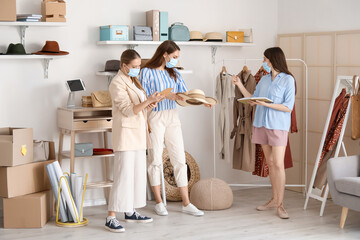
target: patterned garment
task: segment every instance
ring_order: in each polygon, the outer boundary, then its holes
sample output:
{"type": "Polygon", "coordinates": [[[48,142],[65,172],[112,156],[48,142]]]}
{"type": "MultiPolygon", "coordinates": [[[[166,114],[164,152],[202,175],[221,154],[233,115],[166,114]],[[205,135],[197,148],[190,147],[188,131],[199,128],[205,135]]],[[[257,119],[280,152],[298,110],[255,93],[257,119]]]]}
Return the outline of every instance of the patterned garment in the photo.
{"type": "MultiPolygon", "coordinates": [[[[255,170],[251,174],[256,175],[262,177],[268,177],[269,173],[269,168],[267,164],[266,165],[266,161],[261,145],[257,144],[256,143],[255,158],[255,170]]],[[[288,137],[288,142],[285,153],[284,165],[285,169],[293,167],[293,165],[290,146],[289,142],[289,138],[288,137]]],[[[295,104],[292,112],[291,115],[291,123],[290,132],[293,133],[298,132],[296,117],[295,104]]],[[[261,78],[265,75],[266,75],[270,74],[264,70],[262,66],[255,75],[254,77],[257,83],[259,82],[261,78]]]]}
{"type": "Polygon", "coordinates": [[[335,102],[332,114],[330,123],[329,124],[329,128],[326,136],[319,163],[319,166],[317,171],[315,180],[314,185],[316,188],[321,189],[326,183],[327,177],[326,172],[327,166],[327,162],[330,158],[334,156],[335,150],[335,146],[337,146],[340,135],[342,129],[350,98],[350,95],[348,94],[345,95],[345,90],[344,88],[338,97],[335,102]]]}
{"type": "Polygon", "coordinates": [[[346,95],[346,90],[344,89],[343,88],[339,95],[336,99],[334,105],[328,128],[327,133],[322,151],[321,158],[320,156],[319,167],[325,154],[325,153],[333,149],[333,147],[336,143],[339,137],[343,123],[344,119],[340,119],[345,116],[347,106],[349,99],[349,95],[346,95]],[[341,128],[337,130],[337,126],[341,124],[341,128]]]}
{"type": "MultiPolygon", "coordinates": [[[[143,68],[141,71],[139,79],[142,85],[148,96],[149,96],[155,92],[160,92],[168,88],[173,88],[172,92],[177,93],[182,93],[188,91],[187,87],[181,75],[176,68],[175,70],[177,78],[176,82],[173,78],[172,79],[166,70],[159,70],[155,69],[143,68]]],[[[157,105],[153,110],[154,111],[172,110],[176,108],[176,101],[168,99],[165,99],[160,102],[157,105]]]]}

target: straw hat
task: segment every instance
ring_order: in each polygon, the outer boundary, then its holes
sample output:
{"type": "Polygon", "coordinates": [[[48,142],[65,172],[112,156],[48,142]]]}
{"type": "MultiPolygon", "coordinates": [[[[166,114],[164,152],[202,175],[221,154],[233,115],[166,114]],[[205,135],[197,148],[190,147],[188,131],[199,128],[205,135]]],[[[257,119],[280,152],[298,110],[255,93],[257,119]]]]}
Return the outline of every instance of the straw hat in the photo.
{"type": "Polygon", "coordinates": [[[203,41],[203,36],[201,32],[197,31],[191,31],[190,34],[190,41],[203,41]]]}
{"type": "Polygon", "coordinates": [[[179,105],[184,107],[187,106],[199,105],[206,104],[215,105],[217,104],[217,100],[213,98],[209,97],[206,97],[203,91],[199,89],[193,89],[188,92],[188,94],[182,93],[178,93],[179,96],[183,98],[183,100],[176,100],[176,101],[179,105]]]}
{"type": "Polygon", "coordinates": [[[207,41],[222,42],[223,40],[222,34],[217,32],[209,32],[208,34],[207,32],[203,40],[203,41],[207,41]]]}

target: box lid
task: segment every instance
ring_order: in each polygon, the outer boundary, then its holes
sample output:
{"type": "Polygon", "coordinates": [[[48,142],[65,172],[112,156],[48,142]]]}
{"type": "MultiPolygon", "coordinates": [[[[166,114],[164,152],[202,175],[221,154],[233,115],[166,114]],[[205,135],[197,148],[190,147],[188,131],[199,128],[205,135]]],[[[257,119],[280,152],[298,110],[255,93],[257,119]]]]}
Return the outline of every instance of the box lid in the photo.
{"type": "Polygon", "coordinates": [[[117,28],[128,28],[128,26],[126,25],[108,25],[104,26],[100,26],[100,29],[104,29],[117,28]]]}

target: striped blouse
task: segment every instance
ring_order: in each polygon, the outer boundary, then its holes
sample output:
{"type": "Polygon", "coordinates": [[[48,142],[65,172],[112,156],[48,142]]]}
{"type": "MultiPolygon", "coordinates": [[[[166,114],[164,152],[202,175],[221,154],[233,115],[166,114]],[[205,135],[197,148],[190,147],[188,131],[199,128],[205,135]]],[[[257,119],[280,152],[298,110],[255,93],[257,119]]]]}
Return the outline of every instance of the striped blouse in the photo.
{"type": "MultiPolygon", "coordinates": [[[[166,70],[159,70],[155,69],[143,68],[141,71],[139,79],[142,85],[148,96],[154,93],[155,91],[160,92],[168,88],[173,88],[172,92],[176,93],[180,93],[188,91],[187,87],[181,75],[177,69],[173,69],[176,71],[177,78],[176,83],[170,76],[166,70]]],[[[176,108],[176,102],[173,100],[165,99],[158,103],[156,107],[152,111],[157,111],[170,110],[176,108]]]]}

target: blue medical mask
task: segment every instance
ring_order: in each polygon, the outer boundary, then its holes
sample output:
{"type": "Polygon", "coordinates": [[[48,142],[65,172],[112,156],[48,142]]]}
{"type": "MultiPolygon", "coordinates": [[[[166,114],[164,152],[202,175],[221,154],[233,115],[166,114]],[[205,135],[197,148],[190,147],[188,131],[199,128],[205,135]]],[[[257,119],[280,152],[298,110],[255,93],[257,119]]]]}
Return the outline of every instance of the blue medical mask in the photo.
{"type": "Polygon", "coordinates": [[[129,68],[130,70],[128,74],[130,77],[137,77],[138,76],[140,72],[140,68],[129,68]]]}
{"type": "Polygon", "coordinates": [[[266,71],[269,73],[271,72],[271,68],[268,66],[266,62],[263,62],[263,67],[265,70],[266,71]]]}
{"type": "Polygon", "coordinates": [[[170,61],[168,62],[166,62],[166,67],[169,68],[173,68],[177,65],[178,61],[178,59],[170,58],[170,61]]]}

